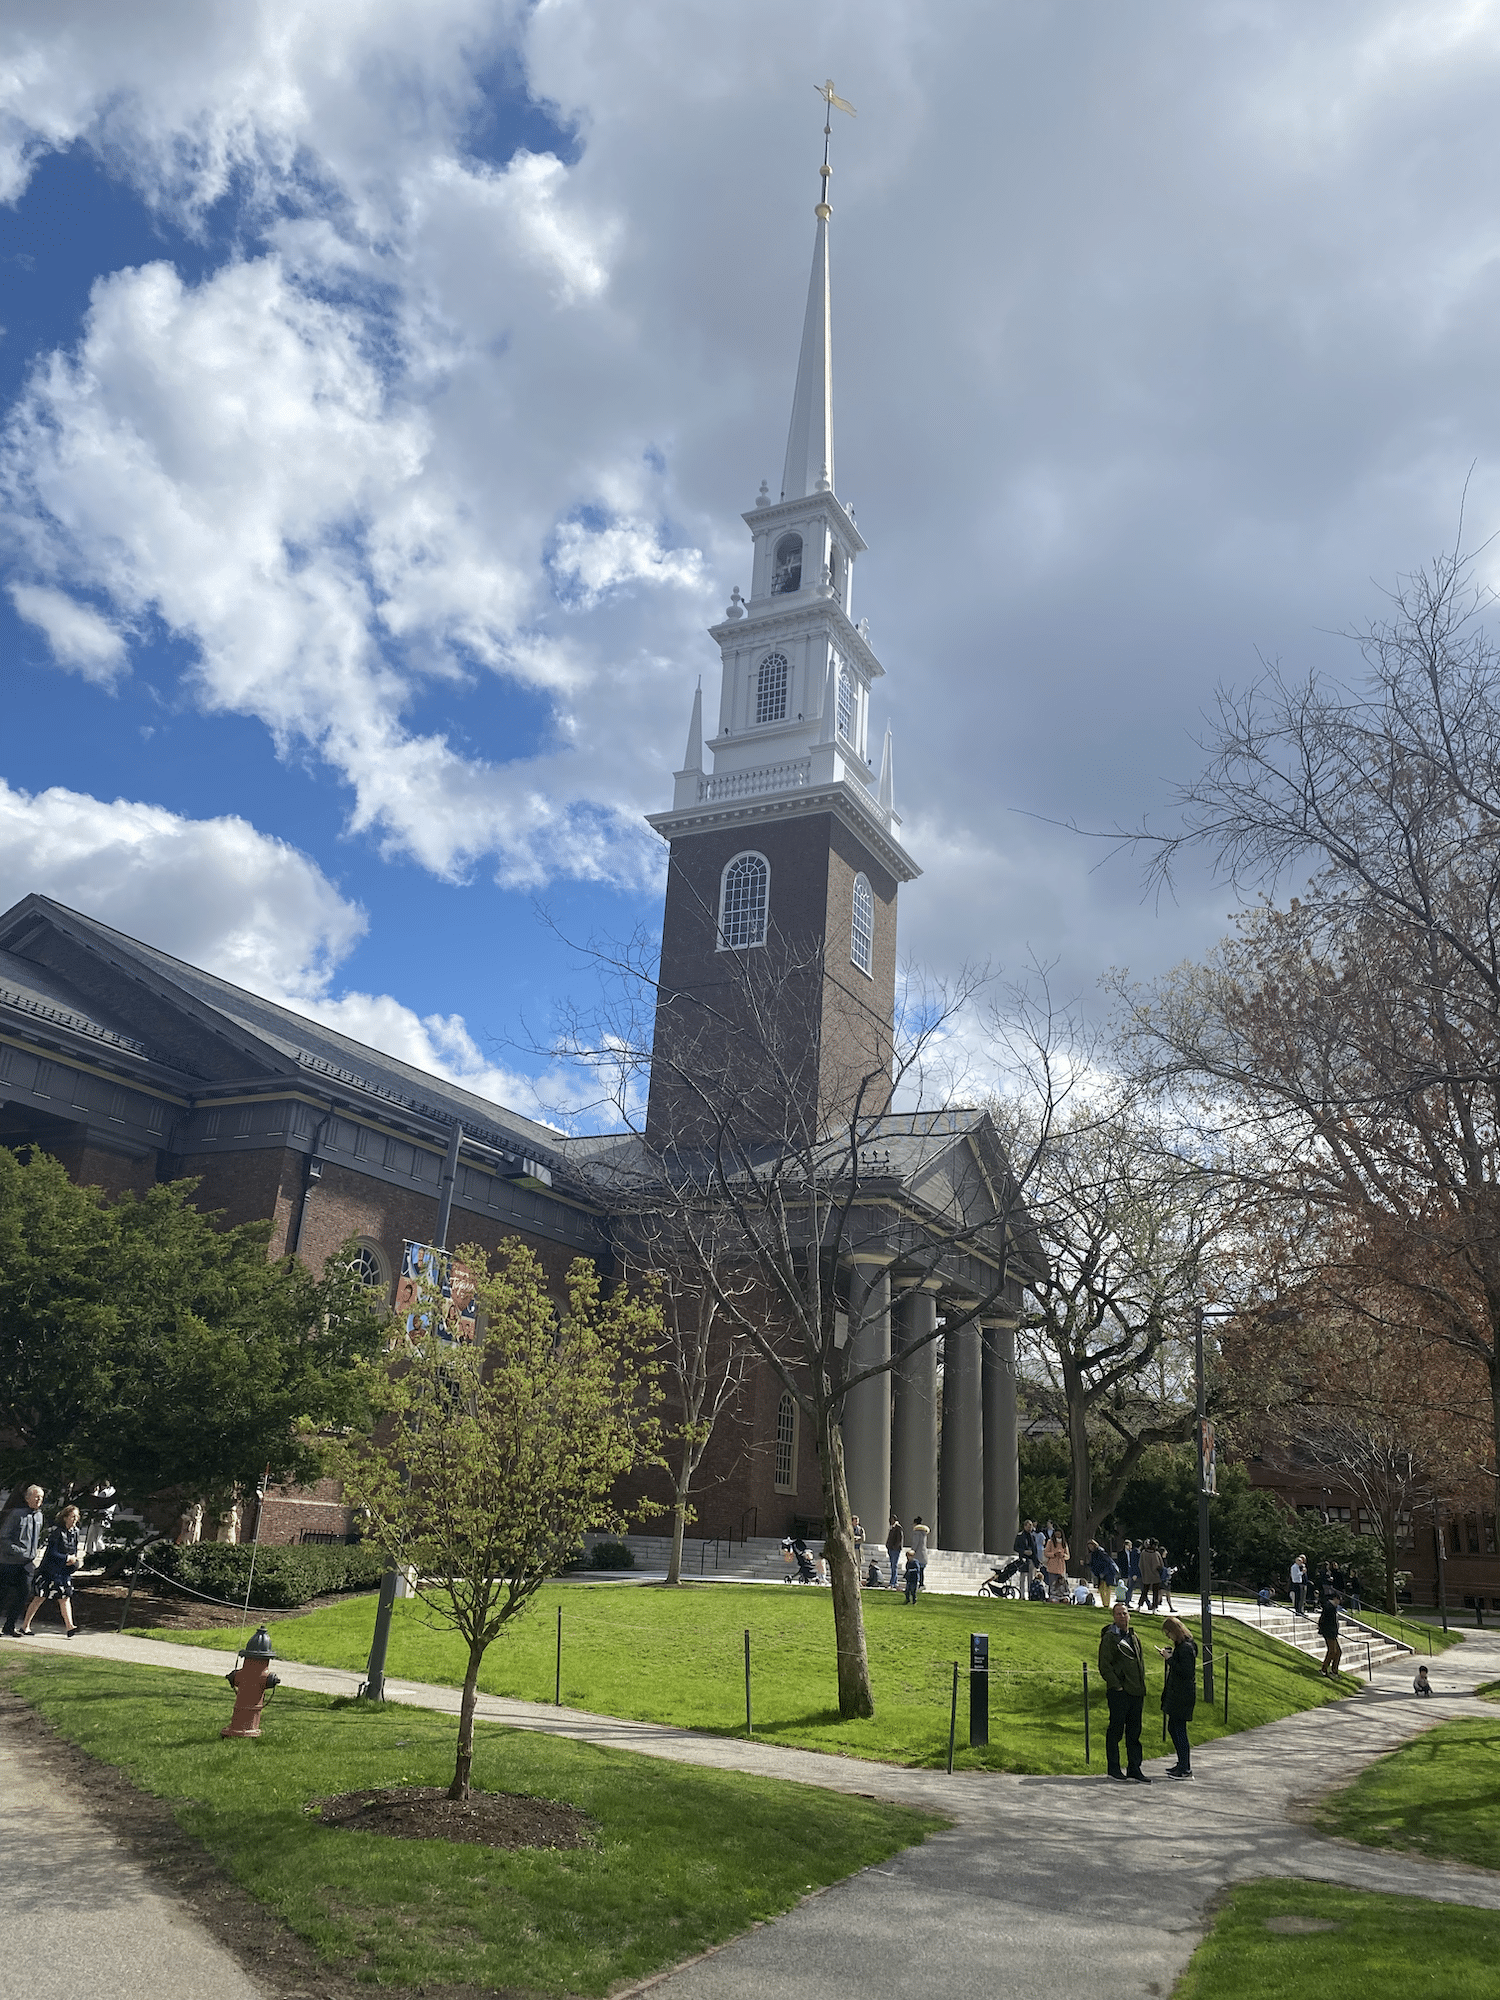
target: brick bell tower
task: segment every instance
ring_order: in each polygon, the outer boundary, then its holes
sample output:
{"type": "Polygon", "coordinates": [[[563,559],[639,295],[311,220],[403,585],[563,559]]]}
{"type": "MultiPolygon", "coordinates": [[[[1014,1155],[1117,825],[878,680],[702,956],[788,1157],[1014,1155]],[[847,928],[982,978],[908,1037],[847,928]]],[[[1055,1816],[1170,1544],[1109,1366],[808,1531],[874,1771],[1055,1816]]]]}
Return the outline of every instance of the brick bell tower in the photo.
{"type": "Polygon", "coordinates": [[[752,540],[750,596],[735,589],[723,623],[709,629],[723,660],[717,726],[706,745],[700,683],[671,810],[648,818],[670,847],[647,1133],[656,1146],[702,1143],[721,1125],[737,1145],[823,1125],[858,1105],[876,1114],[889,1095],[895,989],[897,888],[921,873],[901,844],[893,797],[892,738],[886,729],[878,775],[869,754],[871,692],[884,671],[868,640],[868,621],[853,622],[853,572],[867,545],[835,489],[829,265],[828,124],[809,291],[780,496],[773,499],[764,482],[755,506],[743,516],[752,540]]]}

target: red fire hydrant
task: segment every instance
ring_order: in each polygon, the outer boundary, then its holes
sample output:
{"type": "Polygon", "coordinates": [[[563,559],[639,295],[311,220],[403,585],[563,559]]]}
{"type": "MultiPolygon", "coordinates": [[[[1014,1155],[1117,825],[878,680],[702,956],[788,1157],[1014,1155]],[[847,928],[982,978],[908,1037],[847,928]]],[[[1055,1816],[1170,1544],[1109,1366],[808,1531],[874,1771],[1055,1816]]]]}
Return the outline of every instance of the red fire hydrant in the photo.
{"type": "Polygon", "coordinates": [[[231,1724],[220,1732],[222,1737],[259,1737],[262,1710],[267,1697],[279,1684],[279,1678],[268,1670],[274,1653],[267,1629],[263,1624],[245,1647],[242,1665],[227,1674],[226,1678],[237,1695],[231,1724]]]}

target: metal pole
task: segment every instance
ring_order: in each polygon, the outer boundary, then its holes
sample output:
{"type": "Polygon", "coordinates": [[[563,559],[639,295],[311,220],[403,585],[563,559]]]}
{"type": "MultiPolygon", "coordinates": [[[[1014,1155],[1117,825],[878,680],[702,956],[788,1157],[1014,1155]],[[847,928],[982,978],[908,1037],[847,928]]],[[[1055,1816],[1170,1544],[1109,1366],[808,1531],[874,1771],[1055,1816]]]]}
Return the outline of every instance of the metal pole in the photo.
{"type": "Polygon", "coordinates": [[[1211,1565],[1209,1497],[1204,1489],[1206,1470],[1204,1451],[1206,1411],[1204,1348],[1204,1313],[1200,1305],[1197,1315],[1195,1351],[1199,1532],[1200,1600],[1203,1690],[1206,1703],[1212,1708],[1214,1697],[1213,1679],[1211,1565]]]}
{"type": "Polygon", "coordinates": [[[950,1714],[950,1731],[947,1762],[947,1772],[951,1776],[954,1766],[957,1700],[959,1680],[959,1662],[955,1661],[953,1665],[952,1698],[950,1714]]]}
{"type": "Polygon", "coordinates": [[[1434,1514],[1438,1561],[1437,1566],[1439,1603],[1444,1633],[1448,1631],[1446,1587],[1446,1554],[1440,1502],[1434,1497],[1434,1514]]]}
{"type": "Polygon", "coordinates": [[[1367,1659],[1367,1681],[1373,1682],[1373,1669],[1371,1644],[1367,1639],[1366,1643],[1367,1659]]]}
{"type": "Polygon", "coordinates": [[[555,1705],[560,1707],[560,1683],[562,1644],[562,1627],[563,1617],[561,1603],[557,1608],[556,1652],[555,1705]]]}
{"type": "Polygon", "coordinates": [[[1230,1683],[1230,1652],[1226,1649],[1223,1678],[1224,1684],[1224,1721],[1227,1728],[1229,1720],[1230,1703],[1229,1699],[1230,1683]]]}
{"type": "Polygon", "coordinates": [[[265,1499],[269,1484],[269,1464],[267,1463],[262,1481],[257,1489],[257,1514],[243,1615],[243,1619],[247,1622],[253,1587],[253,1579],[258,1552],[258,1546],[265,1499]]]}
{"type": "Polygon", "coordinates": [[[751,1698],[751,1636],[749,1628],[745,1628],[744,1633],[745,1698],[746,1704],[746,1718],[747,1736],[753,1733],[751,1698]]]}
{"type": "Polygon", "coordinates": [[[452,1127],[440,1185],[439,1207],[434,1247],[441,1250],[446,1248],[460,1150],[464,1137],[462,1125],[455,1123],[452,1127]]]}
{"type": "Polygon", "coordinates": [[[1083,1710],[1085,1745],[1085,1761],[1087,1766],[1091,1761],[1090,1724],[1088,1692],[1088,1664],[1083,1662],[1083,1710]]]}

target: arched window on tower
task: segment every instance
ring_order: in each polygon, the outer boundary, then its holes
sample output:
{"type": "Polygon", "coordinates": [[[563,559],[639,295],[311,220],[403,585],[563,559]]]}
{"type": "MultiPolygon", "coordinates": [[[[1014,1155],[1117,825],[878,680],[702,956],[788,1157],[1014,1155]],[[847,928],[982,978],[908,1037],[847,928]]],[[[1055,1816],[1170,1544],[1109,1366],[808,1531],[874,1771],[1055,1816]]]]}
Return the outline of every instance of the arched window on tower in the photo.
{"type": "Polygon", "coordinates": [[[776,1426],[774,1470],[774,1485],[778,1491],[791,1492],[796,1490],[797,1405],[790,1392],[783,1392],[778,1403],[776,1426]]]}
{"type": "Polygon", "coordinates": [[[853,889],[851,939],[851,959],[854,965],[867,975],[872,976],[874,913],[874,900],[870,884],[864,874],[856,874],[853,889]]]}
{"type": "Polygon", "coordinates": [[[847,669],[841,666],[837,675],[837,727],[839,736],[857,748],[856,737],[857,702],[853,679],[847,669]]]}
{"type": "Polygon", "coordinates": [[[777,651],[766,654],[759,663],[757,679],[756,706],[756,723],[761,724],[784,720],[787,712],[788,676],[788,661],[785,654],[777,651]]]}
{"type": "Polygon", "coordinates": [[[719,949],[742,949],[764,945],[766,938],[769,880],[769,865],[763,855],[747,852],[734,857],[723,870],[719,922],[719,949]]]}
{"type": "Polygon", "coordinates": [[[777,542],[774,552],[771,590],[773,594],[794,593],[801,589],[803,544],[801,535],[792,533],[784,536],[777,542]]]}

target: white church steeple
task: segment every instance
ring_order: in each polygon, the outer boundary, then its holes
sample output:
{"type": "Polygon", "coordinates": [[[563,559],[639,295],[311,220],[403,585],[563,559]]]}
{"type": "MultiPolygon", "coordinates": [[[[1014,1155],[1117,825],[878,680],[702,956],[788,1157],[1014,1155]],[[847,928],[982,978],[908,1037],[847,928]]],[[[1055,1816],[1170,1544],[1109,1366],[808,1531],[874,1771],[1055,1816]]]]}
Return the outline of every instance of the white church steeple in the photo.
{"type": "Polygon", "coordinates": [[[724,622],[710,629],[721,650],[723,669],[717,730],[706,744],[713,766],[706,771],[699,751],[701,694],[695,699],[687,762],[676,775],[673,810],[649,821],[667,838],[709,824],[836,811],[871,842],[896,880],[910,880],[920,872],[900,844],[887,739],[883,785],[870,759],[870,689],[885,672],[868,641],[866,621],[852,622],[855,561],[867,548],[849,508],[836,497],[834,464],[829,205],[831,109],[853,112],[828,83],[818,88],[825,101],[824,151],[813,257],[780,498],[773,501],[765,485],[745,519],[753,542],[749,598],[736,587],[724,622]]]}

